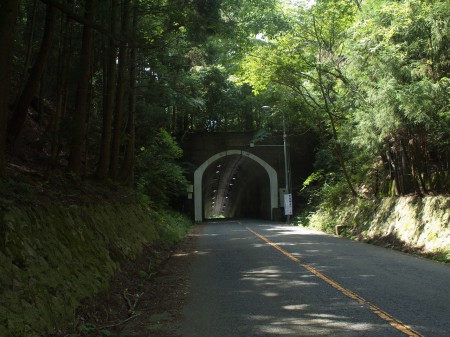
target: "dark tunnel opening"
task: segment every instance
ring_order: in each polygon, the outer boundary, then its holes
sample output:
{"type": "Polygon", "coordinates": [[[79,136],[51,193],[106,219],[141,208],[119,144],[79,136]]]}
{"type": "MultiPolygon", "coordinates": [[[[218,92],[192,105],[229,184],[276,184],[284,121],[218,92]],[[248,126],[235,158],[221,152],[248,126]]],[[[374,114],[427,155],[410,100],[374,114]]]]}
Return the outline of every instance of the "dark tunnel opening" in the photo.
{"type": "Polygon", "coordinates": [[[209,165],[203,175],[202,190],[203,198],[203,214],[205,219],[222,218],[244,218],[267,219],[271,219],[270,190],[270,186],[269,177],[265,169],[258,163],[252,159],[241,155],[228,155],[217,160],[209,165]]]}

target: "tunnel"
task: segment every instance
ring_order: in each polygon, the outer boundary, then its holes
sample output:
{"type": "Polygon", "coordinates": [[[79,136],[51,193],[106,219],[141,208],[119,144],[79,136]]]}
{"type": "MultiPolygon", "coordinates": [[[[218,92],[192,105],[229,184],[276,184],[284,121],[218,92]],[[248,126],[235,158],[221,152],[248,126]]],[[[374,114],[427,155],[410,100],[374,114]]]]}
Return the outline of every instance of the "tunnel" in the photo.
{"type": "Polygon", "coordinates": [[[274,169],[258,157],[242,151],[226,151],[212,157],[204,163],[196,172],[197,177],[195,182],[196,188],[196,222],[204,219],[223,218],[239,218],[272,219],[274,207],[277,207],[277,175],[274,169]]]}
{"type": "MultiPolygon", "coordinates": [[[[190,185],[187,199],[184,207],[194,218],[195,222],[201,222],[205,219],[215,217],[249,217],[261,219],[269,218],[274,221],[284,220],[283,197],[286,188],[285,165],[286,157],[284,153],[283,138],[281,134],[276,134],[254,143],[255,132],[236,133],[232,132],[224,133],[187,133],[182,140],[183,157],[182,161],[186,164],[190,185]],[[224,193],[232,183],[229,195],[224,193]],[[230,181],[234,176],[236,183],[230,181]],[[271,204],[267,205],[269,199],[271,204]]],[[[316,138],[309,134],[303,134],[298,136],[289,136],[289,141],[287,146],[291,187],[291,191],[299,190],[303,181],[313,172],[314,152],[317,142],[316,138]]]]}

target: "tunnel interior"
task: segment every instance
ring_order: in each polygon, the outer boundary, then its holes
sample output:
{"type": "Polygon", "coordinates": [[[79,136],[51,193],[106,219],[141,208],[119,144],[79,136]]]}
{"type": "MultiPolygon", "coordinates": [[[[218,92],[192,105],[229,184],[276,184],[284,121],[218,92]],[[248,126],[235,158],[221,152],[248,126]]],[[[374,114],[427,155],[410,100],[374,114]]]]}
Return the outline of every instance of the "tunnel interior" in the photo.
{"type": "Polygon", "coordinates": [[[208,219],[217,218],[244,218],[267,219],[271,219],[270,192],[270,186],[269,177],[265,169],[258,163],[252,159],[241,155],[228,155],[217,160],[209,165],[203,175],[202,188],[203,212],[204,218],[208,219]]]}

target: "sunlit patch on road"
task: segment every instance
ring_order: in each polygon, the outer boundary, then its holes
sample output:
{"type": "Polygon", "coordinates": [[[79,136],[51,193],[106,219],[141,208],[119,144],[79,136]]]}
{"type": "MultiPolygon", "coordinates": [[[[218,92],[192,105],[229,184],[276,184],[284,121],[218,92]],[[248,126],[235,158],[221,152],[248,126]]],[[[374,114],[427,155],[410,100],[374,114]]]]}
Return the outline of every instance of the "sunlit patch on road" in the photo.
{"type": "MultiPolygon", "coordinates": [[[[313,274],[333,287],[346,296],[369,308],[372,312],[387,322],[393,327],[403,333],[411,337],[420,337],[421,335],[388,313],[376,306],[357,294],[339,284],[325,275],[312,265],[304,263],[300,259],[288,252],[272,241],[249,227],[244,227],[250,232],[280,252],[288,258],[301,266],[313,274]]],[[[321,323],[324,324],[326,320],[320,319],[321,323]]],[[[335,322],[331,323],[336,326],[335,322]]]]}
{"type": "Polygon", "coordinates": [[[305,310],[310,306],[306,304],[298,304],[296,305],[286,305],[282,307],[283,309],[288,310],[305,310]]]}

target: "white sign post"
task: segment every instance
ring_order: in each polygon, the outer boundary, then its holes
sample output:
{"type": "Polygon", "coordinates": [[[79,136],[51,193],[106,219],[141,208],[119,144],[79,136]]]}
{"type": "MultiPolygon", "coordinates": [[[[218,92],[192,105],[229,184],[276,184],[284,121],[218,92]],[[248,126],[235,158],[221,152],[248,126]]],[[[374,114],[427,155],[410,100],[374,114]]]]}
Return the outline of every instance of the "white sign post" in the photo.
{"type": "Polygon", "coordinates": [[[293,214],[292,199],[292,194],[284,194],[284,207],[285,215],[291,215],[293,214]]]}

